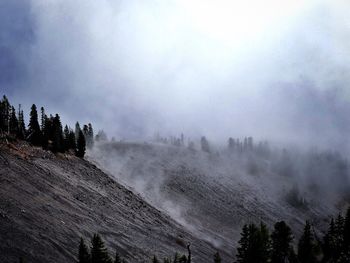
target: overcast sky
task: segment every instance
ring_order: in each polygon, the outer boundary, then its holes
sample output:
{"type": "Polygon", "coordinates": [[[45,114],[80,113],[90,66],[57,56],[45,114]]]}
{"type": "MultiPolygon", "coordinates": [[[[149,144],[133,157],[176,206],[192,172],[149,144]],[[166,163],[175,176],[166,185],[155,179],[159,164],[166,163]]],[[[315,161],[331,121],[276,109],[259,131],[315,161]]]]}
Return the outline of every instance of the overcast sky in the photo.
{"type": "Polygon", "coordinates": [[[182,132],[192,137],[205,135],[213,140],[224,141],[229,136],[237,137],[246,135],[282,141],[349,147],[350,117],[350,67],[350,4],[342,0],[325,1],[303,0],[230,1],[226,0],[74,0],[1,0],[0,5],[0,90],[9,96],[14,104],[22,103],[28,108],[33,101],[39,106],[45,106],[50,113],[60,112],[64,121],[73,124],[75,120],[92,123],[118,138],[144,138],[158,131],[164,134],[178,134],[182,132]]]}

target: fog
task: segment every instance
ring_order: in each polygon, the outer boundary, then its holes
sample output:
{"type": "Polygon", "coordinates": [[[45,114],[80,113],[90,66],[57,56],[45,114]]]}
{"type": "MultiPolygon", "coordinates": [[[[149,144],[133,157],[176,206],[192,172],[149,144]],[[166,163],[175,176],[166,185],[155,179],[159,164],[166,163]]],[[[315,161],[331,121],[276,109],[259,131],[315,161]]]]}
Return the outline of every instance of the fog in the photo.
{"type": "Polygon", "coordinates": [[[34,102],[47,108],[49,112],[61,112],[64,121],[73,125],[74,120],[91,121],[97,129],[105,129],[110,136],[115,136],[119,139],[142,139],[151,137],[156,131],[166,135],[185,133],[189,138],[205,135],[213,141],[225,142],[229,136],[237,137],[250,135],[256,138],[303,145],[335,148],[348,151],[350,128],[348,118],[350,111],[349,71],[350,59],[350,19],[346,13],[350,4],[345,1],[278,1],[272,0],[262,1],[194,0],[143,1],[105,0],[98,1],[88,0],[69,1],[43,0],[20,1],[6,0],[1,2],[0,37],[1,54],[5,60],[1,62],[0,87],[15,104],[22,103],[27,107],[34,102]]]}

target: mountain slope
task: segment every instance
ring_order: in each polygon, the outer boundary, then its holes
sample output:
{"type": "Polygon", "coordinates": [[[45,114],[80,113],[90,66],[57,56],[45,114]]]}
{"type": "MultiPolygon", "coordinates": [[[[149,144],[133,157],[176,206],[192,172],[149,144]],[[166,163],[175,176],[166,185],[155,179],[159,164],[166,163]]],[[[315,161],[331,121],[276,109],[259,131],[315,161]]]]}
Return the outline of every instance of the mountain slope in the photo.
{"type": "Polygon", "coordinates": [[[332,196],[323,192],[317,195],[306,187],[297,197],[307,201],[307,207],[293,206],[287,199],[288,194],[293,192],[294,185],[298,182],[295,178],[277,173],[270,167],[274,166],[263,158],[259,159],[253,154],[248,153],[244,154],[232,155],[226,152],[208,154],[204,152],[190,150],[184,147],[177,147],[169,145],[149,143],[136,143],[119,142],[100,144],[89,155],[99,166],[113,174],[119,181],[128,186],[132,187],[154,206],[167,213],[198,237],[209,241],[228,253],[235,250],[243,224],[251,222],[258,223],[263,220],[271,229],[276,221],[285,220],[291,227],[298,238],[306,219],[312,222],[316,231],[322,231],[328,223],[329,216],[337,213],[340,209],[338,196],[332,196]]]}
{"type": "Polygon", "coordinates": [[[118,183],[89,162],[69,155],[55,155],[37,148],[33,148],[25,145],[0,145],[0,262],[17,262],[19,257],[23,256],[27,262],[74,262],[76,258],[78,245],[80,236],[90,239],[92,234],[98,232],[105,240],[111,254],[115,254],[115,248],[130,262],[149,262],[149,258],[154,254],[161,256],[171,255],[177,251],[185,253],[185,244],[191,241],[194,258],[193,262],[207,262],[215,252],[214,248],[208,243],[197,238],[183,230],[183,227],[170,218],[118,183]]]}

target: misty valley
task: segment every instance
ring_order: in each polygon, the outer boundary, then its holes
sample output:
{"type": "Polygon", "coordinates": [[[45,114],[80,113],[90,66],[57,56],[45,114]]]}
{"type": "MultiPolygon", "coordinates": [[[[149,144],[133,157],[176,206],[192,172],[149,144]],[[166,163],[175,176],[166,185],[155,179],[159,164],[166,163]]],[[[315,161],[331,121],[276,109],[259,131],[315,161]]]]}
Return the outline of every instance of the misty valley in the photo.
{"type": "Polygon", "coordinates": [[[110,141],[103,129],[95,134],[91,123],[81,126],[77,121],[74,130],[67,125],[63,128],[59,115],[48,115],[42,106],[40,115],[34,103],[31,108],[28,127],[24,120],[24,111],[20,108],[16,111],[5,95],[0,103],[1,143],[1,235],[2,243],[0,256],[3,262],[133,262],[291,262],[349,262],[350,244],[350,187],[349,166],[347,158],[337,151],[313,148],[281,147],[265,141],[255,142],[253,137],[238,139],[228,138],[226,145],[212,143],[209,138],[189,139],[183,133],[179,136],[162,137],[158,133],[147,141],[117,141],[113,137],[110,141]]]}
{"type": "Polygon", "coordinates": [[[0,0],[0,263],[350,263],[350,0],[345,0],[100,0],[0,0]]]}

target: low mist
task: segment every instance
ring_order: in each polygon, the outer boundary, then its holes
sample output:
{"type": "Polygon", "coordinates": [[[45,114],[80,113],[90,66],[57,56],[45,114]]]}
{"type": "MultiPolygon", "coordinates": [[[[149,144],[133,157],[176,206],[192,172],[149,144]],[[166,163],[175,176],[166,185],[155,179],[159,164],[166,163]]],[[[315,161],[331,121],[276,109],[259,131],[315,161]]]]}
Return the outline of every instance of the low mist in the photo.
{"type": "Polygon", "coordinates": [[[240,137],[248,135],[277,142],[332,148],[348,151],[350,129],[348,119],[350,113],[349,100],[349,20],[346,11],[350,7],[346,1],[265,1],[263,5],[258,1],[195,1],[168,1],[148,0],[143,2],[118,0],[88,1],[47,1],[42,0],[22,1],[5,0],[1,4],[1,17],[0,50],[2,57],[0,79],[1,90],[15,103],[22,103],[27,108],[34,102],[47,108],[49,112],[60,112],[65,122],[72,123],[76,119],[94,123],[97,129],[105,129],[109,135],[121,139],[144,139],[152,137],[156,132],[169,135],[184,133],[191,137],[205,136],[219,143],[224,143],[230,135],[240,137]]]}

